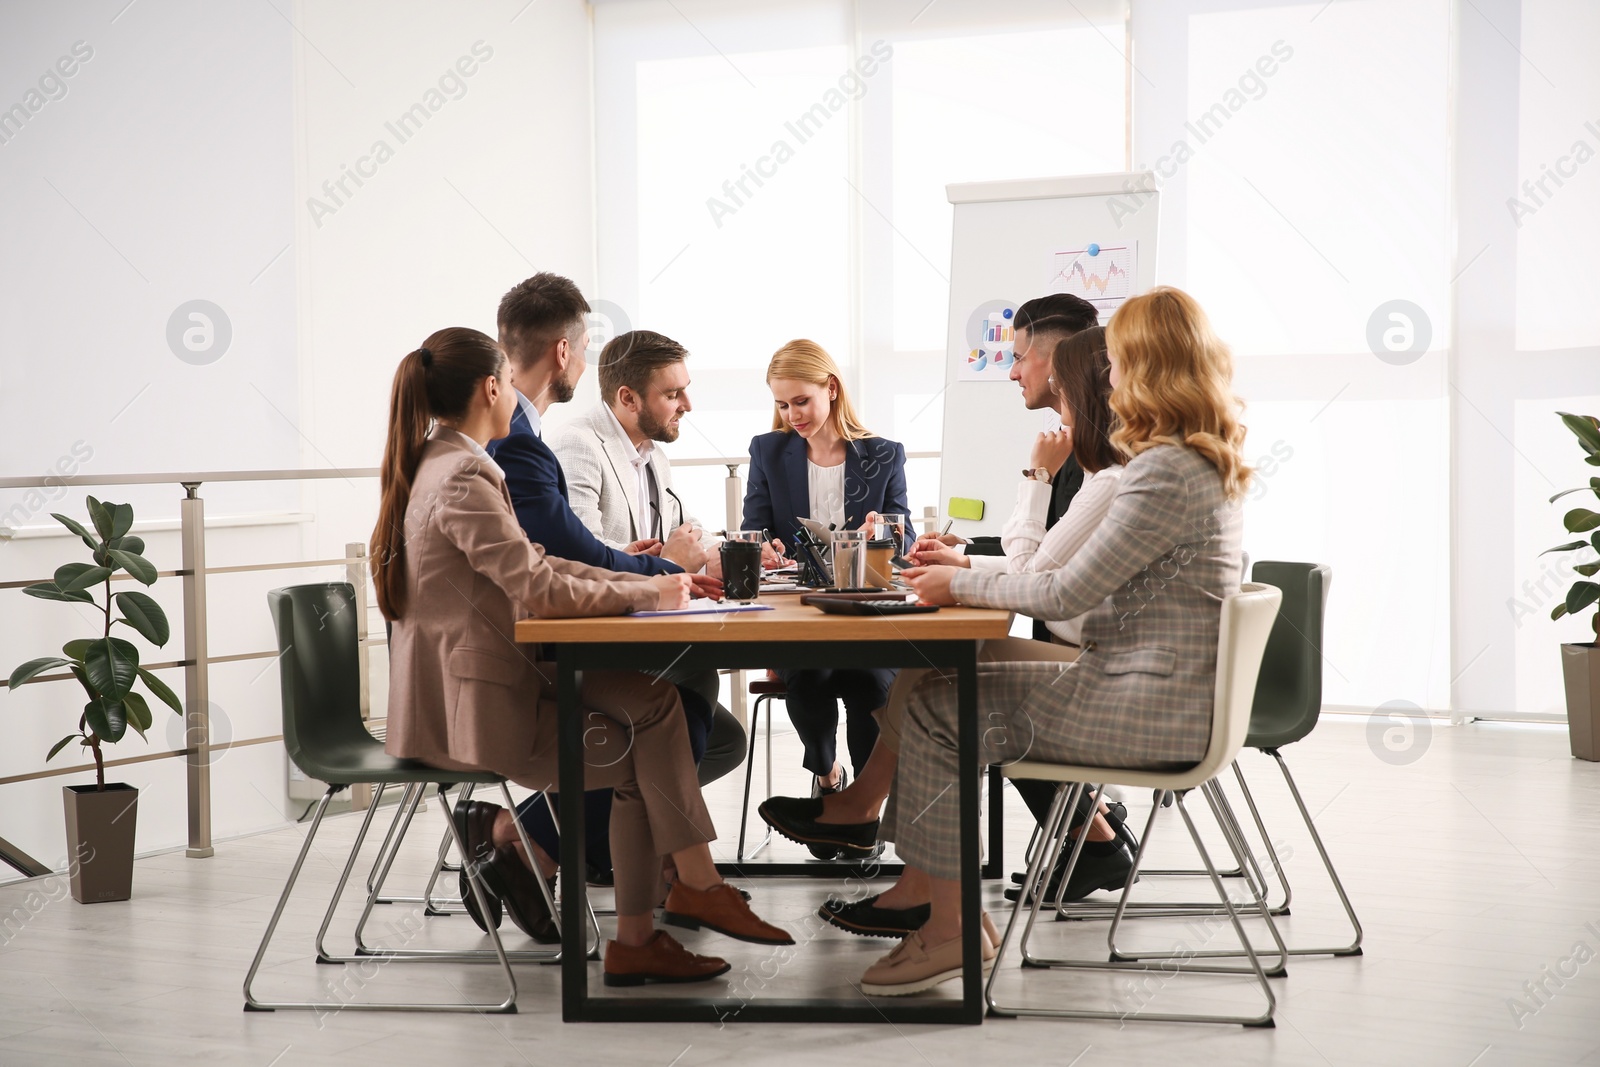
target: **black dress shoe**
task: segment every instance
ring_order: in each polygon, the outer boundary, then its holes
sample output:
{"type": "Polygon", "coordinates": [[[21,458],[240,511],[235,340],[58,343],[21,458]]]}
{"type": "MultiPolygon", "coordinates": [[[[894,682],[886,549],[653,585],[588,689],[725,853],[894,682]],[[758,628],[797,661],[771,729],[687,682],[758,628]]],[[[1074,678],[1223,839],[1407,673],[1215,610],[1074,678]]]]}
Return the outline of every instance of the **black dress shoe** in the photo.
{"type": "Polygon", "coordinates": [[[487,866],[494,854],[493,827],[500,808],[492,803],[470,801],[456,806],[454,816],[457,831],[466,850],[458,880],[461,896],[468,913],[478,927],[486,933],[490,928],[478,907],[470,886],[466,868],[467,863],[475,864],[482,880],[489,908],[489,918],[497,929],[501,921],[501,908],[500,901],[486,875],[487,866]]]}
{"type": "Polygon", "coordinates": [[[503,846],[495,850],[492,860],[481,869],[485,882],[500,899],[513,921],[526,935],[543,944],[555,944],[561,941],[560,932],[537,882],[535,873],[525,864],[513,846],[503,846]]]}
{"type": "MultiPolygon", "coordinates": [[[[848,784],[849,778],[847,769],[840,766],[840,776],[837,784],[833,786],[824,786],[818,776],[813,776],[811,799],[819,799],[824,796],[841,792],[848,784]]],[[[813,856],[821,860],[837,860],[844,855],[845,849],[835,845],[822,843],[810,843],[806,846],[813,856]]]]}
{"type": "Polygon", "coordinates": [[[758,811],[764,821],[781,835],[800,844],[828,847],[854,857],[870,854],[876,846],[879,820],[855,824],[825,824],[816,821],[822,813],[822,801],[818,798],[770,797],[759,806],[758,811]]]}
{"type": "MultiPolygon", "coordinates": [[[[458,874],[459,891],[467,912],[479,929],[486,933],[491,929],[478,907],[476,898],[471,889],[467,872],[464,867],[458,874]]],[[[498,929],[502,920],[502,906],[499,898],[485,886],[484,894],[488,905],[489,915],[493,928],[498,929]]]]}
{"type": "Polygon", "coordinates": [[[467,852],[464,860],[486,863],[492,859],[495,848],[493,841],[493,830],[495,821],[501,809],[497,804],[475,801],[456,805],[454,815],[457,831],[467,852]]]}
{"type": "Polygon", "coordinates": [[[818,914],[829,923],[852,934],[871,937],[902,938],[926,924],[931,914],[931,905],[920,905],[904,909],[889,909],[876,906],[878,895],[863,900],[849,901],[831,898],[822,905],[818,914]]]}
{"type": "MultiPolygon", "coordinates": [[[[1062,898],[1069,902],[1081,900],[1093,892],[1101,890],[1122,890],[1132,869],[1132,855],[1120,840],[1103,842],[1086,842],[1062,898]]],[[[1062,853],[1045,887],[1044,900],[1048,903],[1055,901],[1072,844],[1070,840],[1063,844],[1062,853]]],[[[1017,900],[1021,892],[1020,886],[1005,889],[1005,899],[1012,901],[1017,900]]]]}

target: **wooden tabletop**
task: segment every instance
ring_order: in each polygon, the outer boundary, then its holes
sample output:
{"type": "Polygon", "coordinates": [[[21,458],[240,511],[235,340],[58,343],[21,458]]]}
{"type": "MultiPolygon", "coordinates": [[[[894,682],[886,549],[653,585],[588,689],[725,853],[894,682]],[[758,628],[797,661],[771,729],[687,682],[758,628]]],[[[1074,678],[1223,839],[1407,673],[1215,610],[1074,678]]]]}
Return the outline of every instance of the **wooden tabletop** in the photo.
{"type": "Polygon", "coordinates": [[[797,595],[772,595],[759,602],[772,605],[774,610],[638,618],[623,616],[570,619],[527,619],[516,623],[515,638],[520,643],[568,643],[633,642],[652,643],[725,642],[961,640],[999,639],[1008,635],[1011,613],[1001,610],[945,606],[937,612],[883,617],[828,615],[813,607],[801,605],[797,595]]]}

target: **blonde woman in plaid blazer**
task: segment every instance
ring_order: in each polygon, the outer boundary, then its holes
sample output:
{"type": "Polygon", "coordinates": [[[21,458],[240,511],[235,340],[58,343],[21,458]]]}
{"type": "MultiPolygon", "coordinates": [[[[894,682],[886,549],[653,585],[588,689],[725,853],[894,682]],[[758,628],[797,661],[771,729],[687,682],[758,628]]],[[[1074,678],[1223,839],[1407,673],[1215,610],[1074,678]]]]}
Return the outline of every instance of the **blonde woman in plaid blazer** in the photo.
{"type": "MultiPolygon", "coordinates": [[[[1244,433],[1231,390],[1232,359],[1196,302],[1180,289],[1160,288],[1127,301],[1109,323],[1107,338],[1114,390],[1110,404],[1121,422],[1112,442],[1131,456],[1108,513],[1087,544],[1059,571],[1015,575],[935,566],[907,573],[924,601],[1007,608],[1049,621],[1084,615],[1082,653],[1075,663],[989,663],[977,668],[984,763],[1033,759],[1150,768],[1189,766],[1203,758],[1209,739],[1221,601],[1240,587],[1242,529],[1238,505],[1250,476],[1240,454],[1244,433]]],[[[906,706],[900,762],[879,832],[907,863],[899,894],[925,891],[931,910],[927,923],[866,972],[861,988],[870,995],[914,994],[961,975],[956,686],[951,678],[930,677],[913,691],[906,706]]]]}

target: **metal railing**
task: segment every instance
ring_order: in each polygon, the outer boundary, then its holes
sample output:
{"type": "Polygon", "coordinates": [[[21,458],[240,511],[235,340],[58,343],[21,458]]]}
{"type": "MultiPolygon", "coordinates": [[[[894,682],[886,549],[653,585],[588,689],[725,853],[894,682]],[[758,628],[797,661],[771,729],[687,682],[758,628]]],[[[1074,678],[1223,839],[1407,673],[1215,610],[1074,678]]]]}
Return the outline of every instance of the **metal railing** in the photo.
{"type": "MultiPolygon", "coordinates": [[[[147,670],[184,669],[184,747],[105,761],[108,768],[182,757],[187,759],[187,856],[201,859],[214,853],[211,837],[211,754],[284,740],[281,733],[211,745],[210,696],[210,665],[278,657],[277,648],[211,657],[206,612],[206,578],[216,575],[343,565],[357,593],[357,621],[362,669],[362,717],[371,709],[367,650],[387,642],[366,632],[366,544],[349,542],[345,556],[328,560],[291,560],[230,566],[205,566],[205,503],[199,488],[209,482],[313,482],[330,478],[377,478],[378,466],[347,469],[273,470],[202,470],[170,474],[80,475],[0,479],[0,490],[27,490],[118,485],[179,485],[185,493],[179,501],[179,539],[182,557],[177,570],[157,571],[157,577],[176,577],[182,584],[182,655],[175,659],[145,665],[147,670]]],[[[725,522],[730,529],[738,525],[744,503],[739,467],[750,466],[748,456],[714,456],[700,459],[674,459],[677,467],[726,467],[725,522]]],[[[0,836],[0,860],[29,876],[48,872],[48,868],[0,836]]],[[[0,777],[0,786],[93,771],[93,762],[0,777]]],[[[0,590],[13,590],[52,579],[46,576],[0,582],[0,590]]],[[[68,672],[51,672],[31,679],[27,685],[72,679],[68,672]]],[[[742,713],[744,689],[734,684],[735,713],[742,713]]],[[[907,453],[906,459],[939,459],[935,453],[907,453]]],[[[119,574],[111,581],[129,581],[119,574]]]]}
{"type": "MultiPolygon", "coordinates": [[[[215,664],[274,658],[280,654],[274,649],[217,656],[209,655],[207,580],[212,575],[344,565],[357,594],[360,659],[360,697],[364,719],[371,714],[367,649],[387,643],[367,633],[367,557],[364,543],[347,543],[345,557],[210,567],[206,564],[205,503],[198,490],[205,483],[377,478],[379,468],[331,468],[12,478],[0,478],[0,490],[174,484],[181,487],[179,526],[181,557],[178,569],[158,572],[158,577],[181,579],[182,647],[179,659],[145,664],[146,670],[184,669],[185,747],[104,761],[106,769],[181,757],[187,760],[187,857],[204,858],[213,855],[210,769],[213,752],[282,741],[281,733],[212,745],[209,711],[210,667],[215,664]]],[[[725,523],[729,529],[738,526],[742,511],[742,483],[738,469],[749,464],[748,456],[673,460],[674,466],[726,466],[729,472],[725,487],[725,523]]],[[[0,836],[0,860],[29,876],[47,873],[49,869],[0,836]]],[[[0,777],[0,786],[91,771],[96,767],[91,762],[0,777]]],[[[0,591],[9,591],[52,579],[48,576],[0,582],[0,591]]],[[[26,685],[72,679],[70,672],[40,674],[26,685]]],[[[741,684],[733,686],[734,712],[742,717],[745,693],[741,684]]],[[[907,459],[940,458],[940,452],[908,453],[907,459]]]]}
{"type": "MultiPolygon", "coordinates": [[[[178,570],[158,571],[156,576],[181,579],[182,623],[182,653],[179,659],[146,664],[148,670],[184,669],[185,747],[104,761],[107,768],[180,757],[187,759],[187,857],[204,858],[213,855],[210,768],[214,751],[282,741],[281,734],[238,740],[215,746],[210,742],[210,665],[278,656],[276,649],[220,656],[210,656],[207,608],[207,580],[210,575],[344,565],[364,589],[365,551],[361,544],[347,545],[345,558],[287,561],[212,568],[206,565],[205,502],[198,490],[206,482],[232,482],[342,479],[378,477],[378,468],[354,469],[227,471],[0,479],[0,490],[91,486],[175,484],[182,487],[179,521],[181,561],[178,570]]],[[[0,778],[0,786],[94,770],[94,763],[51,768],[0,778]]],[[[26,874],[34,874],[44,866],[0,839],[0,859],[26,874]]],[[[365,632],[365,613],[359,622],[362,641],[362,698],[365,713],[367,686],[365,648],[374,643],[365,632]]],[[[13,590],[51,579],[47,577],[0,582],[0,590],[13,590]]],[[[39,675],[26,684],[72,679],[71,673],[62,672],[39,675]]]]}

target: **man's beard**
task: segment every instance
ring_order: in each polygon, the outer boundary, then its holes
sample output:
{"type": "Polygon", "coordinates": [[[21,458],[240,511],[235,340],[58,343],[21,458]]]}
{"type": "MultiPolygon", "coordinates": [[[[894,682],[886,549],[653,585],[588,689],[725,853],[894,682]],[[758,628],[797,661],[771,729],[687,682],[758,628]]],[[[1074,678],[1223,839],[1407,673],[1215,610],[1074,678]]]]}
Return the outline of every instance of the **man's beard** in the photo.
{"type": "Polygon", "coordinates": [[[569,403],[575,395],[575,383],[567,380],[563,377],[558,376],[550,382],[549,391],[555,403],[569,403]]]}
{"type": "Polygon", "coordinates": [[[639,416],[639,430],[648,439],[659,442],[668,443],[674,442],[678,438],[680,429],[669,421],[665,422],[659,421],[649,412],[641,409],[639,416]]]}

